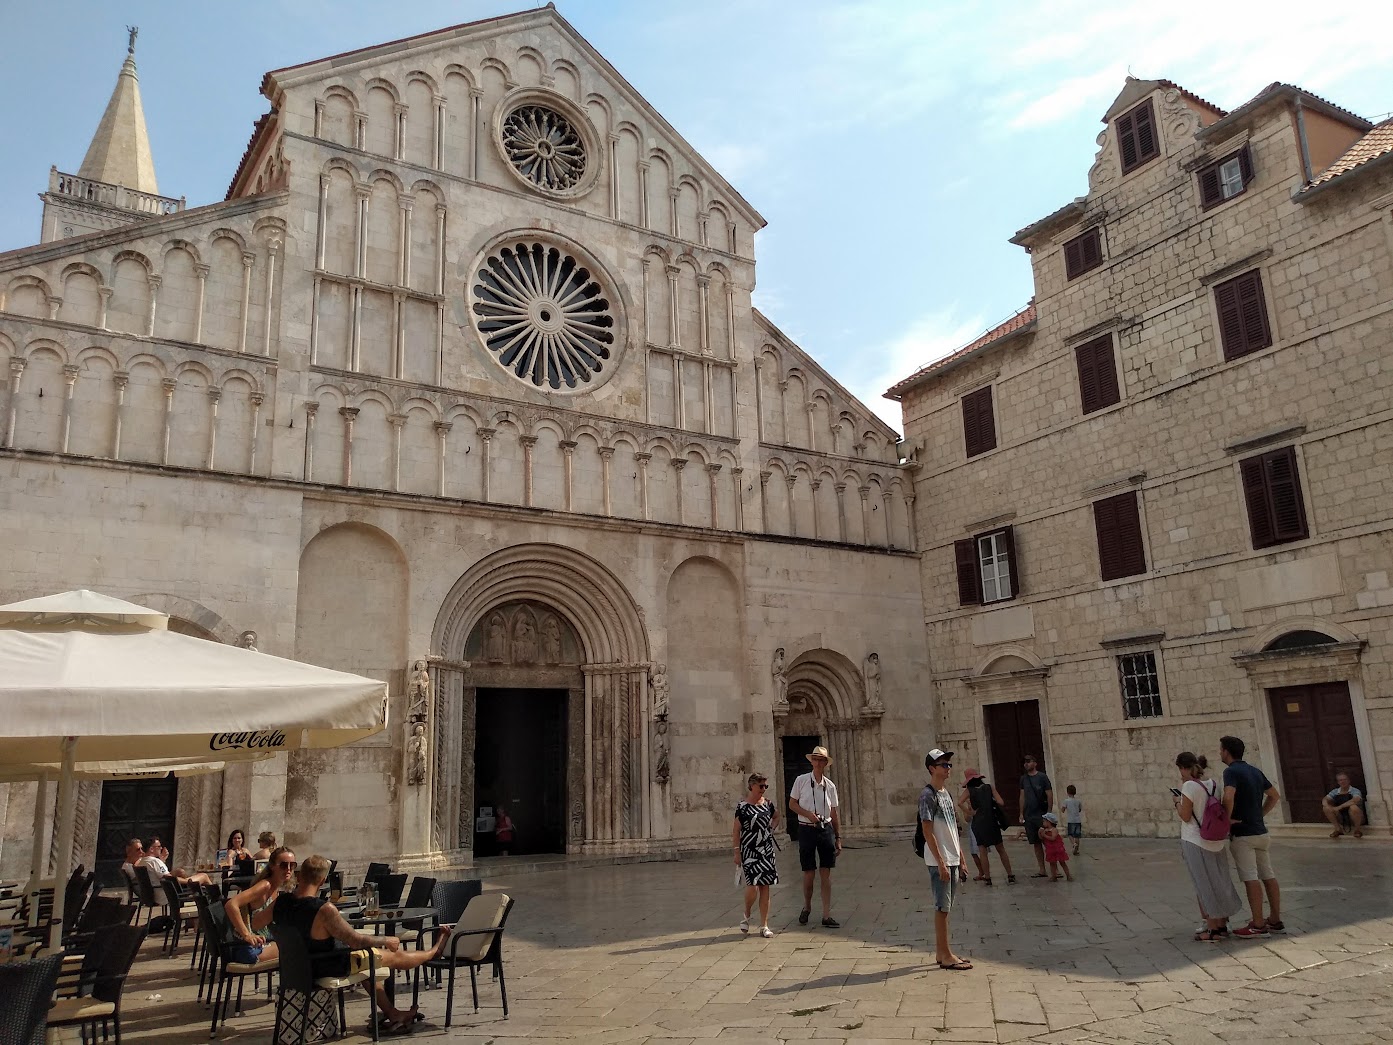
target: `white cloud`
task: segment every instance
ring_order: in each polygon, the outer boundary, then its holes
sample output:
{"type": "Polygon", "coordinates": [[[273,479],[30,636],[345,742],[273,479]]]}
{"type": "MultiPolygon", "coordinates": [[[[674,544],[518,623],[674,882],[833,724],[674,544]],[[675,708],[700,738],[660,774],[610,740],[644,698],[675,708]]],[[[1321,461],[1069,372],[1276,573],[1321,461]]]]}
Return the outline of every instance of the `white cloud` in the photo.
{"type": "Polygon", "coordinates": [[[979,316],[960,316],[955,306],[924,313],[883,345],[867,347],[854,357],[828,361],[845,387],[896,430],[903,432],[901,412],[898,403],[882,398],[886,390],[924,365],[944,357],[980,335],[985,328],[985,321],[979,316]]]}

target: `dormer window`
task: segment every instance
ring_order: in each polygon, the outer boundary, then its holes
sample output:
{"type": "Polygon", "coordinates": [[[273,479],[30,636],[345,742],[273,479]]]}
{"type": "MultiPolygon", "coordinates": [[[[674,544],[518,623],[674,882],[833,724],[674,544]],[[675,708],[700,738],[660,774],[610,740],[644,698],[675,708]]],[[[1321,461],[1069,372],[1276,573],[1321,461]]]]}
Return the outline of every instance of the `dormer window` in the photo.
{"type": "Polygon", "coordinates": [[[1152,101],[1149,99],[1116,119],[1115,128],[1118,139],[1122,173],[1127,174],[1159,155],[1159,141],[1156,131],[1152,101]]]}
{"type": "Polygon", "coordinates": [[[1202,207],[1207,210],[1243,193],[1253,178],[1250,150],[1246,146],[1201,169],[1198,174],[1202,207]]]}

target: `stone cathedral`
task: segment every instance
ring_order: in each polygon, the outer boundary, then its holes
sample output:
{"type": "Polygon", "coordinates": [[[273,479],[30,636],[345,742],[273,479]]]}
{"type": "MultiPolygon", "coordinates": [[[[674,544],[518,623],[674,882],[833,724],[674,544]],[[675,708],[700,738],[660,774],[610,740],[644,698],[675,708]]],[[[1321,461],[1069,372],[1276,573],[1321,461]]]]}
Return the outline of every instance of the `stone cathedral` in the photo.
{"type": "MultiPolygon", "coordinates": [[[[760,214],[550,6],[271,71],[260,85],[270,109],[257,122],[223,201],[196,208],[160,192],[141,106],[134,41],[78,173],[49,172],[40,243],[0,256],[0,602],[85,586],[163,610],[183,632],[389,680],[389,730],[352,748],[300,753],[181,781],[82,784],[76,860],[109,868],[129,833],[172,835],[176,861],[208,859],[230,830],[273,830],[292,845],[360,866],[371,858],[446,870],[497,853],[493,820],[503,807],[518,827],[513,853],[642,854],[706,848],[725,840],[746,773],[763,770],[783,792],[814,743],[830,747],[848,834],[873,834],[911,822],[936,709],[927,670],[910,464],[900,462],[896,435],[751,305],[760,214]]],[[[27,868],[34,785],[0,786],[5,874],[27,868]]]]}

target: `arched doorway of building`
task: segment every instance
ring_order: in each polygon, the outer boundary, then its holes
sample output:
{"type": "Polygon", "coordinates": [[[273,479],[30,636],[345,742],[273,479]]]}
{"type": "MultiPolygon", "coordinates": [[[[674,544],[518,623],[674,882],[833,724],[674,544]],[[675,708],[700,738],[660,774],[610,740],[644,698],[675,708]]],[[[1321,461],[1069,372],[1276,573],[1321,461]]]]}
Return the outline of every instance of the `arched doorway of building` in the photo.
{"type": "Polygon", "coordinates": [[[877,783],[882,765],[878,714],[865,707],[864,682],[859,671],[845,655],[829,649],[813,649],[798,654],[786,670],[788,711],[774,715],[781,807],[788,816],[788,793],[795,777],[811,770],[806,756],[817,744],[828,748],[832,761],[826,774],[838,786],[839,816],[843,827],[878,826],[877,783]]]}
{"type": "Polygon", "coordinates": [[[649,834],[649,654],[645,630],[633,599],[611,573],[589,557],[561,546],[533,544],[502,550],[481,560],[457,582],[446,599],[432,636],[434,691],[432,847],[446,854],[487,856],[498,853],[496,813],[501,804],[517,827],[510,853],[636,850],[649,834]]]}

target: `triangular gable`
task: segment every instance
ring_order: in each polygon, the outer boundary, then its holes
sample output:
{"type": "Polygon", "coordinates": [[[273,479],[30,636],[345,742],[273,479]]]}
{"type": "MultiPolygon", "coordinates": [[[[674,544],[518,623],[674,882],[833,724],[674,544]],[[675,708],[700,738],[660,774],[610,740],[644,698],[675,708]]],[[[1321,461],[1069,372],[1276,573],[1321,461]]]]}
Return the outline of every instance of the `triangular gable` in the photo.
{"type": "MultiPolygon", "coordinates": [[[[616,92],[623,95],[650,120],[658,131],[668,137],[676,148],[757,230],[768,223],[749,203],[568,21],[549,3],[545,8],[465,23],[390,42],[375,45],[269,72],[263,77],[262,92],[276,105],[283,90],[333,76],[386,59],[398,60],[409,54],[423,54],[442,49],[462,40],[473,40],[541,27],[552,27],[583,55],[616,92]]],[[[255,153],[257,142],[255,136],[247,151],[255,153]]]]}
{"type": "Polygon", "coordinates": [[[1109,107],[1102,118],[1102,123],[1109,123],[1117,116],[1136,106],[1158,90],[1177,90],[1192,106],[1204,110],[1218,119],[1228,115],[1225,111],[1168,79],[1141,80],[1129,75],[1121,91],[1109,107]]]}

